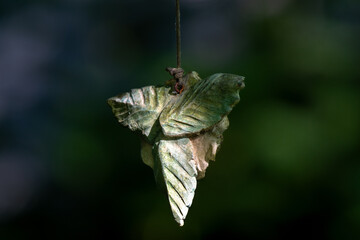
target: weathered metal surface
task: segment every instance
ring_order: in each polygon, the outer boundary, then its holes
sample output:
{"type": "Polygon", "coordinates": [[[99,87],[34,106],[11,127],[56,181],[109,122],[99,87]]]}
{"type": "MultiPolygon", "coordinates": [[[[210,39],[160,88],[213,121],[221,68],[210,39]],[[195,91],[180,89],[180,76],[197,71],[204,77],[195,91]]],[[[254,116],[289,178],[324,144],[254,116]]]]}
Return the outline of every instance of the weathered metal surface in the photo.
{"type": "Polygon", "coordinates": [[[162,112],[160,118],[160,122],[163,132],[166,136],[189,136],[200,132],[213,126],[232,110],[233,106],[240,101],[239,90],[244,78],[242,77],[230,74],[217,73],[204,80],[196,82],[191,88],[185,91],[175,99],[172,99],[162,112]]]}
{"type": "Polygon", "coordinates": [[[158,87],[150,86],[139,89],[134,89],[129,92],[110,98],[108,102],[119,122],[133,131],[139,131],[143,136],[142,141],[141,154],[143,161],[153,169],[157,183],[166,190],[173,215],[176,221],[182,226],[194,197],[197,180],[204,177],[210,160],[214,160],[223,138],[222,133],[230,126],[227,116],[240,99],[239,92],[244,86],[244,77],[231,74],[217,73],[203,80],[195,72],[191,72],[184,77],[186,85],[182,94],[173,94],[170,87],[158,87]]]}

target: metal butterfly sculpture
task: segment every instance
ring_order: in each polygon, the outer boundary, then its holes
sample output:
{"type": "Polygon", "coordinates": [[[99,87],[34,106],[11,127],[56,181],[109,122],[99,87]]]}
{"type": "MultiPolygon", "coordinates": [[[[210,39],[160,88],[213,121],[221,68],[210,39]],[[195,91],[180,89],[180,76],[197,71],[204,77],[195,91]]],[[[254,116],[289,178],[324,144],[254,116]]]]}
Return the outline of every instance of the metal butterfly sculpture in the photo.
{"type": "Polygon", "coordinates": [[[157,184],[166,190],[173,215],[176,221],[182,226],[193,200],[198,179],[204,178],[210,160],[214,160],[223,138],[222,133],[230,126],[227,116],[240,99],[239,92],[244,86],[244,77],[225,73],[218,73],[202,80],[196,72],[190,72],[183,77],[184,87],[180,93],[173,92],[171,88],[166,86],[159,87],[149,86],[127,92],[108,99],[108,103],[119,122],[133,131],[141,131],[141,155],[143,162],[153,169],[157,184]]]}

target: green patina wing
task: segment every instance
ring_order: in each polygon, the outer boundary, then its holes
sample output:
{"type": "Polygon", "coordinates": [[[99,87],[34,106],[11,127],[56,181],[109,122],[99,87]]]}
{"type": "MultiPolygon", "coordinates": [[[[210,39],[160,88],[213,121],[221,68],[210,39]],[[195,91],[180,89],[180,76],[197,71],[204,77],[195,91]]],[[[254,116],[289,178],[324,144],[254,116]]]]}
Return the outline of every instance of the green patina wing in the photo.
{"type": "Polygon", "coordinates": [[[113,112],[118,120],[122,125],[127,127],[134,131],[138,130],[142,132],[145,136],[149,137],[153,127],[159,116],[161,112],[171,98],[171,94],[168,94],[170,88],[162,87],[147,86],[140,89],[132,89],[131,92],[124,93],[114,97],[108,99],[108,103],[112,108],[113,112]]]}
{"type": "Polygon", "coordinates": [[[196,165],[193,154],[192,144],[188,138],[181,138],[183,139],[171,140],[162,140],[157,143],[154,150],[155,159],[154,168],[154,172],[157,183],[161,186],[165,186],[172,212],[175,219],[181,226],[184,224],[184,220],[192,203],[194,196],[197,183],[196,179],[197,175],[196,165]]]}
{"type": "Polygon", "coordinates": [[[219,73],[211,76],[203,80],[199,80],[191,87],[183,91],[183,93],[175,97],[171,101],[164,109],[160,116],[160,122],[164,135],[169,136],[190,136],[213,126],[217,123],[232,110],[232,108],[240,101],[239,90],[244,87],[243,78],[244,77],[232,74],[219,73]]]}

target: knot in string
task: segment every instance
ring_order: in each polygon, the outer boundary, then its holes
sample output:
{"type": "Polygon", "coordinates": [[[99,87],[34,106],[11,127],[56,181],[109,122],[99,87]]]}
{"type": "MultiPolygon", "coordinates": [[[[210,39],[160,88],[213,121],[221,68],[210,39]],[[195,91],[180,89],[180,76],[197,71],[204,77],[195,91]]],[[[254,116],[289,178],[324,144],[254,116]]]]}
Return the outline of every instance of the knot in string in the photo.
{"type": "Polygon", "coordinates": [[[184,71],[182,68],[175,68],[170,67],[166,68],[166,72],[167,70],[172,77],[173,77],[176,82],[174,88],[174,89],[178,94],[182,94],[181,93],[184,89],[183,77],[184,71]]]}

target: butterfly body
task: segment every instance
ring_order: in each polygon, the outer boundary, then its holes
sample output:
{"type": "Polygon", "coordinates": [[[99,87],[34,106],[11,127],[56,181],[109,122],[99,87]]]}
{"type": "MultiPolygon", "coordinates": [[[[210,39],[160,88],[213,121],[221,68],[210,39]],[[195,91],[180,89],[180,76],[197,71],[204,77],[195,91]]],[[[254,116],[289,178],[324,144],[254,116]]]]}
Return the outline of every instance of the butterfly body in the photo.
{"type": "Polygon", "coordinates": [[[182,226],[193,199],[198,179],[203,178],[207,167],[210,160],[215,160],[215,156],[223,139],[222,135],[229,125],[227,116],[240,99],[239,90],[244,87],[243,77],[231,74],[218,73],[202,80],[195,71],[184,76],[184,84],[180,94],[173,94],[170,87],[158,87],[150,86],[139,89],[134,89],[129,92],[110,98],[108,102],[119,122],[133,131],[139,131],[142,136],[141,156],[145,164],[153,168],[155,177],[158,185],[163,186],[167,193],[169,201],[175,220],[182,226]]]}

